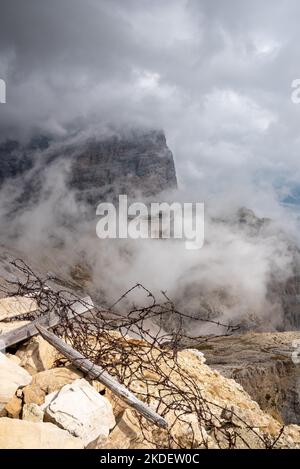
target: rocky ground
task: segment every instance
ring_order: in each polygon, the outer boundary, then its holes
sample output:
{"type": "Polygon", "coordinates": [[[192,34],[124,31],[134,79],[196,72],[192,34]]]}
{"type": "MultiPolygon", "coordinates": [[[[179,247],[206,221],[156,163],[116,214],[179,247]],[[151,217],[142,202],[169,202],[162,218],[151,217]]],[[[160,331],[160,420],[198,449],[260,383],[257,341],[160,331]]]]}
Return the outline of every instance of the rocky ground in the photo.
{"type": "Polygon", "coordinates": [[[266,411],[284,423],[300,423],[300,362],[299,358],[300,342],[300,332],[295,332],[269,333],[249,333],[228,337],[217,337],[211,338],[200,348],[205,355],[208,364],[223,375],[240,383],[255,401],[266,411]]]}
{"type": "MultiPolygon", "coordinates": [[[[241,337],[222,337],[209,340],[202,353],[192,348],[177,352],[176,365],[161,359],[160,366],[161,372],[167,376],[164,384],[152,370],[150,364],[143,376],[151,380],[151,407],[164,415],[170,427],[166,431],[146,421],[141,425],[140,416],[99,382],[89,380],[67,362],[62,364],[60,354],[39,335],[6,353],[2,353],[0,359],[0,448],[148,448],[167,447],[226,448],[231,445],[240,448],[263,448],[267,447],[286,448],[300,448],[300,427],[292,424],[283,426],[284,414],[292,421],[292,407],[287,413],[285,399],[288,394],[296,393],[295,384],[297,369],[290,358],[291,344],[300,334],[247,334],[241,337]],[[194,401],[203,403],[203,408],[183,413],[181,396],[190,394],[193,382],[202,398],[194,401]],[[173,386],[174,392],[164,396],[163,402],[168,404],[168,409],[158,406],[162,395],[173,386]],[[252,398],[257,398],[264,410],[252,398]]],[[[19,313],[35,308],[32,299],[28,298],[0,299],[0,330],[6,331],[20,325],[13,322],[4,322],[15,314],[17,308],[19,313]]],[[[144,379],[137,374],[132,390],[138,396],[143,396],[144,379]]],[[[132,342],[142,357],[145,341],[127,338],[128,342],[132,342]]],[[[157,357],[153,351],[152,359],[157,361],[157,357]]]]}

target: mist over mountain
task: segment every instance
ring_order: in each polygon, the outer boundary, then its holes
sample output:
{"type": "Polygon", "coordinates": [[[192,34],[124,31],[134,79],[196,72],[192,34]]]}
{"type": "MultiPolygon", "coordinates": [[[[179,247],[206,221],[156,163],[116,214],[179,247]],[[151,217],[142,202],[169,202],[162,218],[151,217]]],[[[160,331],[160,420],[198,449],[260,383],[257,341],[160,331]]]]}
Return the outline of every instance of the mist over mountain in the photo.
{"type": "MultiPolygon", "coordinates": [[[[7,141],[0,146],[3,162],[0,172],[1,180],[1,222],[2,242],[10,257],[17,252],[44,273],[53,272],[67,282],[76,282],[101,301],[113,302],[117,292],[125,291],[136,283],[141,283],[154,292],[166,291],[182,310],[203,318],[215,318],[229,324],[239,323],[244,329],[273,330],[299,327],[297,303],[291,306],[298,292],[299,251],[292,237],[274,220],[257,217],[253,211],[234,205],[220,213],[220,205],[215,201],[207,205],[205,219],[205,246],[198,251],[187,252],[183,242],[170,239],[154,240],[100,240],[96,234],[96,207],[101,201],[117,203],[119,194],[125,194],[133,201],[186,201],[189,196],[178,189],[174,158],[162,131],[141,129],[97,132],[86,131],[61,138],[37,135],[26,144],[15,141],[7,141]]],[[[216,332],[214,327],[202,325],[201,333],[216,332]]]]}
{"type": "Polygon", "coordinates": [[[79,205],[84,204],[86,210],[94,213],[99,202],[117,202],[119,194],[125,194],[130,198],[157,196],[161,192],[178,188],[173,156],[167,145],[165,136],[162,131],[149,130],[133,130],[126,133],[112,133],[108,136],[96,136],[74,135],[67,139],[55,139],[54,137],[40,136],[31,139],[29,143],[24,145],[17,141],[10,141],[0,144],[1,165],[0,172],[0,188],[17,184],[19,190],[17,196],[13,197],[8,206],[12,212],[28,208],[31,204],[38,203],[42,195],[47,175],[57,168],[57,172],[64,171],[66,190],[70,191],[79,205]]]}
{"type": "MultiPolygon", "coordinates": [[[[66,447],[108,449],[156,449],[160,458],[164,449],[236,448],[300,448],[300,190],[299,141],[300,98],[300,0],[222,0],[0,0],[0,448],[66,447]]],[[[171,459],[183,456],[173,453],[171,459]]]]}
{"type": "Polygon", "coordinates": [[[86,265],[91,281],[89,286],[109,298],[137,282],[143,282],[156,291],[167,290],[182,305],[204,315],[208,311],[221,318],[267,329],[287,327],[285,310],[289,309],[290,327],[297,327],[297,305],[291,297],[286,303],[285,289],[297,292],[299,229],[297,215],[286,209],[283,203],[297,206],[299,171],[299,108],[291,102],[291,82],[297,75],[298,2],[291,0],[289,7],[278,2],[253,2],[251,9],[242,7],[237,0],[229,0],[227,6],[205,0],[153,2],[137,1],[89,1],[87,6],[76,0],[45,4],[34,0],[23,3],[13,0],[3,7],[0,19],[0,75],[7,83],[7,103],[0,108],[0,206],[1,242],[34,259],[46,270],[55,268],[68,277],[74,266],[86,265]],[[124,192],[133,200],[160,200],[205,203],[205,245],[199,252],[187,253],[181,243],[165,240],[138,242],[119,240],[107,243],[97,239],[95,206],[102,201],[114,201],[124,192]],[[53,248],[64,261],[53,267],[53,248]]]}

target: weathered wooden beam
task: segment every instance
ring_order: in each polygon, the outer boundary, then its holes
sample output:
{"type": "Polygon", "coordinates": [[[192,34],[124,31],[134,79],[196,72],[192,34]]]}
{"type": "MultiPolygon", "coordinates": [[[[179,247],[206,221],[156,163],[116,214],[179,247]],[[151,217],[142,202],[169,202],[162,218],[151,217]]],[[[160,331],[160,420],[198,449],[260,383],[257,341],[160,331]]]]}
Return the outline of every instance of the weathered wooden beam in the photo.
{"type": "Polygon", "coordinates": [[[130,391],[124,386],[119,383],[106,371],[101,367],[93,363],[58,337],[41,326],[37,326],[37,328],[44,339],[46,340],[75,365],[79,369],[88,375],[92,379],[97,380],[103,384],[121,399],[127,403],[128,405],[136,410],[148,420],[160,427],[165,428],[168,426],[167,421],[139,399],[130,391]]]}
{"type": "MultiPolygon", "coordinates": [[[[16,344],[32,337],[40,333],[37,328],[38,325],[42,326],[46,328],[53,327],[59,324],[61,320],[60,314],[50,313],[43,316],[33,321],[29,324],[25,325],[6,333],[0,336],[0,341],[1,349],[3,349],[16,344]]],[[[69,320],[76,316],[81,315],[93,309],[94,305],[90,297],[86,297],[81,300],[74,303],[71,308],[67,316],[69,320]]]]}

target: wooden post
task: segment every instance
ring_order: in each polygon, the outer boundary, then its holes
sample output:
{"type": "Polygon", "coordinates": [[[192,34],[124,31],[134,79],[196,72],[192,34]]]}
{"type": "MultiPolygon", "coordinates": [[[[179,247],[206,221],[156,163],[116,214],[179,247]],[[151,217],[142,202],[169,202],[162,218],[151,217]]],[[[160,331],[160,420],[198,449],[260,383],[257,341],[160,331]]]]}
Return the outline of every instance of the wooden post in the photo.
{"type": "Polygon", "coordinates": [[[88,375],[92,379],[98,380],[129,405],[141,414],[148,420],[160,427],[167,428],[168,424],[166,420],[154,411],[148,406],[140,400],[124,386],[119,383],[106,371],[101,367],[94,364],[55,335],[39,325],[40,326],[36,326],[42,337],[46,340],[75,365],[79,369],[88,375]]]}

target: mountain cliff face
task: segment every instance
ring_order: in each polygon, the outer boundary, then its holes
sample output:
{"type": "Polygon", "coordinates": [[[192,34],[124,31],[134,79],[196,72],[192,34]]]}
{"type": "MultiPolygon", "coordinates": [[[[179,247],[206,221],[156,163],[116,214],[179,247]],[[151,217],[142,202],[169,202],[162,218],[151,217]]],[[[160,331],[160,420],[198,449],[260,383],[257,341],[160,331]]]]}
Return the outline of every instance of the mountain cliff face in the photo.
{"type": "Polygon", "coordinates": [[[7,141],[0,145],[0,159],[1,163],[0,168],[0,188],[6,180],[15,178],[21,175],[32,168],[32,164],[33,162],[29,156],[28,158],[28,150],[24,148],[22,149],[21,145],[16,141],[7,141]]]}
{"type": "Polygon", "coordinates": [[[204,352],[208,364],[223,375],[240,383],[253,399],[258,402],[262,409],[274,416],[285,424],[300,424],[300,378],[299,355],[300,332],[258,333],[249,332],[235,336],[209,338],[204,347],[199,349],[204,352]]]}
{"type": "Polygon", "coordinates": [[[153,131],[148,133],[131,135],[128,139],[115,136],[103,141],[92,140],[82,147],[72,162],[69,183],[71,188],[75,189],[79,199],[94,205],[103,200],[110,200],[121,194],[126,194],[133,197],[137,194],[146,197],[155,195],[165,190],[176,188],[177,184],[173,156],[166,143],[166,138],[162,132],[153,131]]]}
{"type": "Polygon", "coordinates": [[[1,164],[0,169],[0,188],[5,182],[22,184],[23,192],[17,201],[22,204],[36,201],[41,193],[47,174],[55,164],[63,163],[67,164],[66,177],[66,186],[75,193],[75,198],[94,209],[100,201],[113,201],[121,194],[126,194],[130,197],[139,196],[145,197],[154,196],[165,190],[177,188],[176,175],[172,152],[168,148],[164,133],[160,131],[150,131],[148,132],[132,132],[126,136],[114,135],[104,139],[94,137],[80,140],[66,141],[59,143],[45,137],[36,138],[25,146],[13,141],[3,143],[0,147],[1,164]]]}

